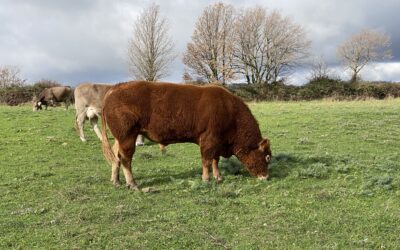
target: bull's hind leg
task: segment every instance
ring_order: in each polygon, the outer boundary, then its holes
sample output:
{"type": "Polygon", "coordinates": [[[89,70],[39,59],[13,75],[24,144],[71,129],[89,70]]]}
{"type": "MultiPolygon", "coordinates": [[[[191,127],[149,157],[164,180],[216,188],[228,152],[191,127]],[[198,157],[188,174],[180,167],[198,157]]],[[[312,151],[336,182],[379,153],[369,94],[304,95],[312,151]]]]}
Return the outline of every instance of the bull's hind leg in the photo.
{"type": "Polygon", "coordinates": [[[115,141],[114,146],[113,144],[112,150],[117,159],[117,161],[112,163],[112,169],[111,182],[114,184],[112,185],[118,186],[120,185],[119,176],[120,168],[121,156],[119,153],[119,146],[118,141],[115,141]]]}
{"type": "Polygon", "coordinates": [[[135,144],[137,135],[133,136],[128,136],[123,140],[119,140],[119,151],[121,155],[121,159],[122,167],[126,181],[126,185],[129,189],[134,190],[139,190],[134,180],[131,169],[132,157],[135,151],[135,144]]]}

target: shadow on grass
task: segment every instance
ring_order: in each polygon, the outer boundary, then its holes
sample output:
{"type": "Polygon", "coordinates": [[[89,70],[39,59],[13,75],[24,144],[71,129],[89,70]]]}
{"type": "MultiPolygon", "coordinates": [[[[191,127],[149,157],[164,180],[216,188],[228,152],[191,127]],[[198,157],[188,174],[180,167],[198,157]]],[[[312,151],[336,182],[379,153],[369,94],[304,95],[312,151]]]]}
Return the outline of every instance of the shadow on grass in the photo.
{"type": "MultiPolygon", "coordinates": [[[[312,168],[316,166],[328,167],[333,165],[335,163],[335,159],[329,156],[317,156],[313,155],[297,156],[285,153],[280,153],[274,156],[269,168],[269,175],[271,179],[275,178],[280,179],[286,178],[292,171],[297,171],[311,167],[312,168]]],[[[175,180],[187,180],[195,177],[200,178],[202,170],[200,164],[197,168],[193,168],[177,173],[168,172],[168,174],[158,175],[156,174],[142,177],[140,181],[140,186],[144,187],[145,186],[160,185],[173,182],[175,180]]],[[[230,159],[221,158],[219,165],[220,172],[223,177],[240,175],[246,178],[253,178],[240,161],[235,157],[228,158],[230,159]]],[[[301,174],[301,178],[315,177],[316,178],[323,178],[324,176],[320,174],[320,170],[316,168],[316,172],[301,174]]],[[[212,179],[212,173],[210,173],[210,182],[212,179]]]]}
{"type": "Polygon", "coordinates": [[[329,166],[335,163],[335,159],[329,156],[317,156],[313,155],[297,156],[291,154],[281,153],[273,157],[273,159],[269,167],[269,174],[270,178],[276,178],[281,179],[285,178],[293,171],[300,168],[306,168],[310,166],[320,165],[325,166],[329,166]]]}
{"type": "Polygon", "coordinates": [[[175,180],[186,180],[194,177],[198,177],[201,173],[201,165],[199,169],[190,169],[190,170],[178,173],[165,175],[156,175],[146,176],[139,180],[139,185],[142,187],[157,185],[163,185],[161,184],[171,183],[175,180]]]}

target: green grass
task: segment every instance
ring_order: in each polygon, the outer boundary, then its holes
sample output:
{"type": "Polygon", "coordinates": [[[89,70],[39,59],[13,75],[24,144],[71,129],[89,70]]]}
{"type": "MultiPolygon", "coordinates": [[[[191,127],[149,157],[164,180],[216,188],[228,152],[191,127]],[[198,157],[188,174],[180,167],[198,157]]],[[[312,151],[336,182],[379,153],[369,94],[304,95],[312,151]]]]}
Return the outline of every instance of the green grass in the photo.
{"type": "Polygon", "coordinates": [[[73,128],[74,110],[65,111],[61,108],[53,108],[48,111],[32,112],[30,107],[0,107],[0,249],[72,249],[76,248],[113,249],[184,249],[189,248],[212,249],[342,249],[375,248],[396,249],[400,245],[400,99],[380,101],[338,102],[325,101],[282,103],[254,103],[248,104],[259,122],[262,133],[271,139],[273,154],[269,181],[263,182],[251,177],[234,158],[220,163],[224,179],[221,184],[201,182],[201,164],[198,146],[191,144],[177,144],[168,146],[167,156],[162,156],[157,145],[149,143],[137,149],[133,163],[134,176],[142,188],[150,187],[152,192],[132,192],[123,187],[115,188],[110,181],[111,170],[103,158],[100,143],[90,129],[86,128],[87,144],[82,143],[73,128]]]}

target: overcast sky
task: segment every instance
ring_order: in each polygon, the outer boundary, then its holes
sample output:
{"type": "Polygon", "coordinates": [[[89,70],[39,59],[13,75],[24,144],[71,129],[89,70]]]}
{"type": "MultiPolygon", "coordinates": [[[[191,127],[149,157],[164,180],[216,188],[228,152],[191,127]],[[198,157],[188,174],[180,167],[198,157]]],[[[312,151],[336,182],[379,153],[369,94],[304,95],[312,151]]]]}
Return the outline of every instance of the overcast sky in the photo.
{"type": "MultiPolygon", "coordinates": [[[[69,85],[75,85],[84,81],[107,82],[118,82],[130,79],[127,64],[127,46],[132,33],[132,25],[144,7],[148,6],[151,1],[136,0],[0,0],[0,65],[14,65],[20,68],[22,77],[31,83],[41,79],[50,79],[69,85]]],[[[336,47],[351,35],[366,28],[379,30],[391,36],[393,57],[390,61],[370,65],[361,72],[361,76],[367,80],[400,81],[400,14],[400,0],[249,0],[222,1],[240,8],[257,5],[263,6],[270,10],[277,10],[305,28],[312,43],[311,54],[322,57],[337,74],[345,78],[336,55],[336,47]]],[[[191,38],[195,22],[206,6],[217,1],[199,0],[160,0],[154,2],[160,6],[161,14],[168,19],[170,26],[170,34],[175,43],[178,57],[171,67],[171,75],[164,80],[180,82],[184,68],[181,59],[187,43],[191,38]]],[[[298,70],[289,81],[293,84],[303,83],[306,76],[305,70],[298,70]]]]}

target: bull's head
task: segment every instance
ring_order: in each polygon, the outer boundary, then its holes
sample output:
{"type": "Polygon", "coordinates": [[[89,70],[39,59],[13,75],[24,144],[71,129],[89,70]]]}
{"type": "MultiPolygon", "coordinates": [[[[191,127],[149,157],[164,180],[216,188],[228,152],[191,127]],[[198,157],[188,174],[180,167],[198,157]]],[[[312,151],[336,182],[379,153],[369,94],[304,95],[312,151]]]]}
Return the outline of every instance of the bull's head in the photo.
{"type": "Polygon", "coordinates": [[[258,147],[255,147],[246,152],[243,152],[237,155],[240,160],[245,166],[252,175],[257,177],[262,180],[266,180],[268,177],[268,165],[272,158],[272,153],[270,147],[270,141],[267,139],[263,139],[258,143],[258,147]]]}
{"type": "Polygon", "coordinates": [[[259,143],[259,147],[258,150],[262,152],[265,158],[267,165],[267,175],[263,176],[258,176],[258,178],[262,180],[266,180],[268,177],[268,165],[272,159],[272,152],[270,146],[270,142],[268,139],[264,139],[259,143]]]}

